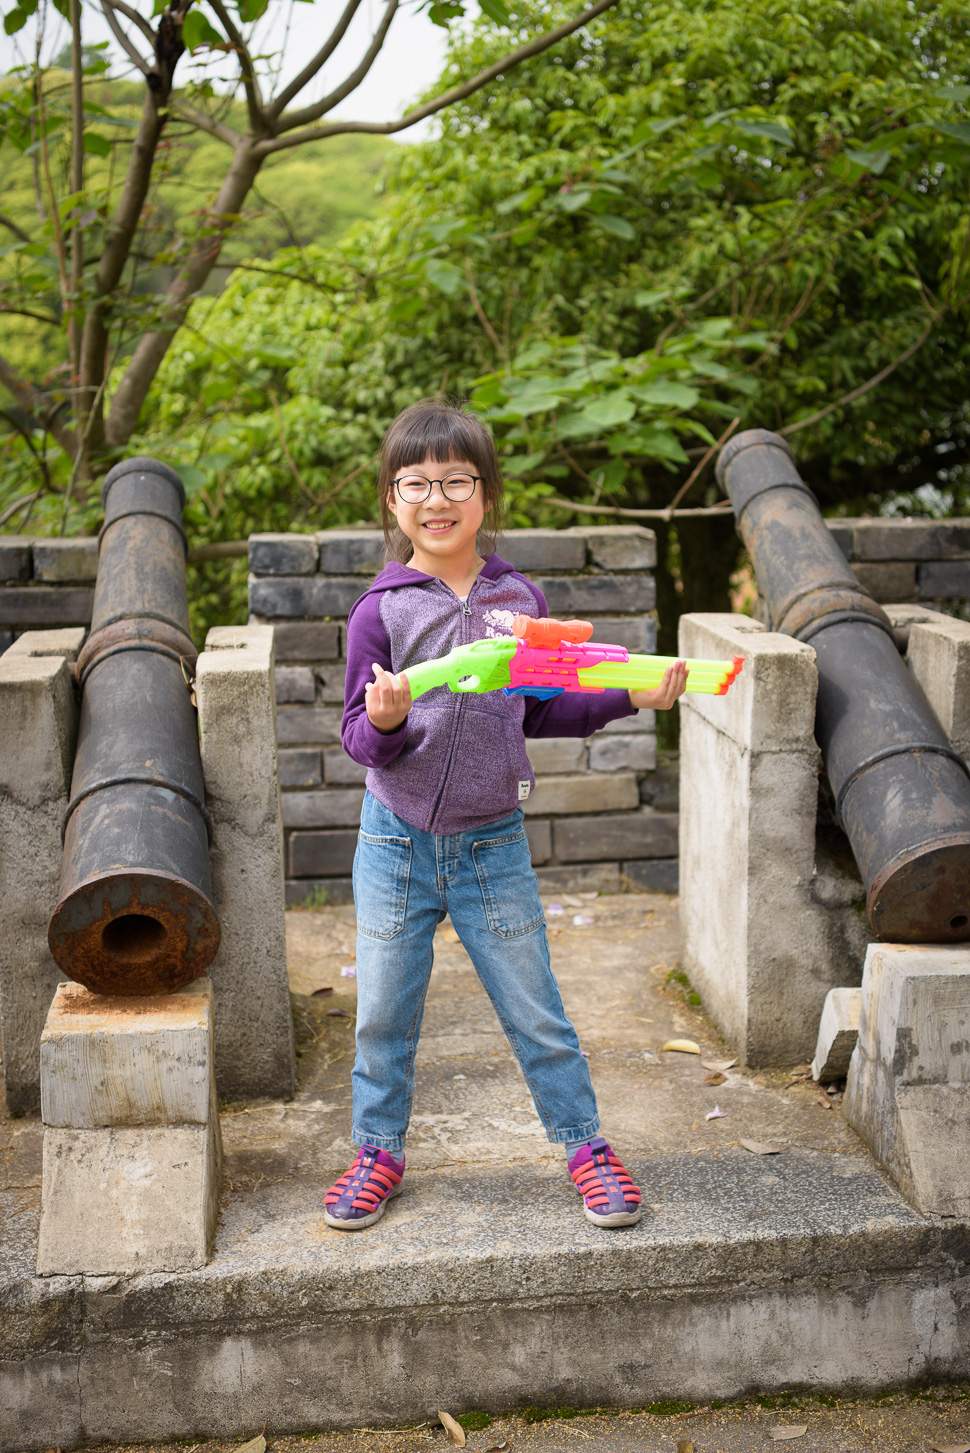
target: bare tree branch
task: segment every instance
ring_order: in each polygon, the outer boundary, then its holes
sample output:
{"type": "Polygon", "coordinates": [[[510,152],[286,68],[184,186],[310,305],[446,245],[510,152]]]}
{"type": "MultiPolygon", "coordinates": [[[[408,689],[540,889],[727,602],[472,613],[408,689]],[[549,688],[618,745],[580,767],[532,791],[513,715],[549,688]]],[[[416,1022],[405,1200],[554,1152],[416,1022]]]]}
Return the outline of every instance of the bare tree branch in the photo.
{"type": "Polygon", "coordinates": [[[76,451],[76,441],[73,431],[68,427],[59,423],[56,417],[59,404],[35,384],[22,378],[4,356],[0,353],[0,381],[14,397],[27,414],[37,417],[67,454],[73,458],[76,451]]]}
{"type": "Polygon", "coordinates": [[[247,45],[241,33],[235,25],[222,0],[209,0],[213,10],[223,25],[232,44],[240,58],[243,82],[246,94],[250,125],[255,135],[261,134],[266,130],[267,121],[260,89],[252,59],[247,45]]]}
{"type": "Polygon", "coordinates": [[[240,134],[230,126],[209,116],[182,100],[177,100],[172,103],[170,108],[172,115],[190,122],[193,126],[222,141],[234,149],[240,138],[240,134]]]}
{"type": "Polygon", "coordinates": [[[0,313],[7,315],[27,317],[51,326],[59,326],[61,319],[55,315],[47,315],[30,309],[15,307],[0,303],[0,313]]]}
{"type": "Polygon", "coordinates": [[[271,120],[275,120],[285,108],[305,87],[317,74],[336,49],[363,0],[349,0],[344,11],[327,41],[310,61],[270,104],[267,109],[267,113],[271,120]]]}
{"type": "Polygon", "coordinates": [[[381,49],[398,7],[399,0],[386,0],[385,15],[360,63],[342,83],[318,102],[284,116],[276,128],[278,134],[309,124],[324,115],[359,86],[370,70],[381,49]]]}
{"type": "Polygon", "coordinates": [[[101,8],[110,25],[109,11],[119,11],[140,30],[150,47],[154,50],[156,39],[156,35],[149,22],[123,0],[101,0],[101,8]]]}
{"type": "Polygon", "coordinates": [[[16,236],[21,241],[28,243],[32,240],[29,235],[18,224],[4,214],[0,213],[0,226],[4,226],[16,236]]]}
{"type": "Polygon", "coordinates": [[[109,0],[104,0],[102,8],[104,16],[113,34],[118,42],[138,69],[147,76],[150,70],[150,66],[147,60],[139,53],[118,21],[115,12],[115,5],[109,0]]]}
{"type": "Polygon", "coordinates": [[[923,332],[903,353],[864,383],[815,413],[777,431],[783,436],[788,436],[820,421],[836,410],[849,404],[864,396],[881,383],[917,352],[930,337],[946,309],[932,315],[923,332]]]}
{"type": "MultiPolygon", "coordinates": [[[[589,505],[568,501],[552,496],[543,497],[542,504],[587,514],[608,514],[630,518],[647,518],[667,520],[669,516],[667,508],[643,509],[631,509],[601,504],[589,505]]],[[[724,501],[710,507],[678,509],[673,512],[673,518],[707,516],[730,516],[732,508],[729,501],[724,501]]]]}
{"type": "Polygon", "coordinates": [[[257,152],[263,156],[331,135],[357,133],[389,135],[402,130],[460,100],[464,99],[519,63],[544,51],[584,26],[615,4],[618,0],[598,0],[595,4],[573,20],[528,42],[469,80],[454,87],[440,96],[409,112],[400,120],[384,123],[336,122],[277,137],[257,144],[257,152]]]}

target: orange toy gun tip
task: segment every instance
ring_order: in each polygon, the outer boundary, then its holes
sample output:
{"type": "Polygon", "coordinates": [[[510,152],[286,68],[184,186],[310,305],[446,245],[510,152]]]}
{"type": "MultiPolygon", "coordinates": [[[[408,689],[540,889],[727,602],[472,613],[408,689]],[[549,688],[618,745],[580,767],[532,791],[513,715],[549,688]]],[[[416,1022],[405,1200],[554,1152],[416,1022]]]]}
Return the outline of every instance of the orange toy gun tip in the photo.
{"type": "Polygon", "coordinates": [[[576,620],[560,621],[550,618],[533,618],[523,615],[517,615],[512,622],[512,635],[528,646],[557,648],[564,642],[572,644],[579,644],[588,640],[592,636],[593,626],[591,622],[576,620]]]}
{"type": "Polygon", "coordinates": [[[740,673],[743,667],[745,658],[741,656],[737,655],[732,658],[731,670],[726,674],[725,679],[715,694],[718,695],[726,695],[729,689],[740,673]]]}

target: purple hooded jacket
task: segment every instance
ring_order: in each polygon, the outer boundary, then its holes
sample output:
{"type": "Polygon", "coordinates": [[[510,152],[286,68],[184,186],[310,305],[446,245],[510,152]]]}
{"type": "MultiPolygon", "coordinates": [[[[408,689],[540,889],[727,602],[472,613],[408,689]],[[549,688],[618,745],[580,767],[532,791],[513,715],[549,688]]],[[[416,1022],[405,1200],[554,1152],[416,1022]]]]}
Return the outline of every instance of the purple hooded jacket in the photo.
{"type": "Polygon", "coordinates": [[[529,795],[535,781],[525,748],[525,737],[588,736],[615,719],[636,714],[626,691],[609,689],[601,694],[569,693],[544,701],[533,697],[507,697],[500,690],[479,695],[452,693],[446,685],[432,689],[416,700],[402,725],[392,733],[380,733],[365,714],[365,684],[373,679],[372,662],[396,674],[416,663],[440,657],[456,647],[479,639],[510,636],[515,615],[546,616],[549,610],[541,591],[498,556],[491,554],[463,603],[443,581],[392,561],[353,606],[347,624],[346,696],[341,732],[343,748],[350,757],[369,768],[365,783],[374,797],[413,827],[441,835],[476,829],[511,813],[529,795]]]}

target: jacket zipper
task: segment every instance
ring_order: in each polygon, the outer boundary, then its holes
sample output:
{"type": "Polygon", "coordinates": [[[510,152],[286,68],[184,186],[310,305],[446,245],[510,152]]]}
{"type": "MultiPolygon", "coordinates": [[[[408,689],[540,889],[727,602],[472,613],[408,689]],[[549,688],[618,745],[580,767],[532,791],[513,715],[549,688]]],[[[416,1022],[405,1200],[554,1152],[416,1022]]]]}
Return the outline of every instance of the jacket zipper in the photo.
{"type": "MultiPolygon", "coordinates": [[[[461,714],[464,708],[464,695],[457,692],[458,698],[447,758],[444,767],[441,786],[434,802],[429,822],[430,831],[434,832],[439,810],[447,787],[449,774],[460,729],[461,714]]],[[[472,616],[472,611],[469,603],[471,591],[475,589],[478,582],[476,578],[465,600],[459,601],[461,618],[460,623],[460,645],[468,644],[469,629],[466,623],[472,616]]]]}

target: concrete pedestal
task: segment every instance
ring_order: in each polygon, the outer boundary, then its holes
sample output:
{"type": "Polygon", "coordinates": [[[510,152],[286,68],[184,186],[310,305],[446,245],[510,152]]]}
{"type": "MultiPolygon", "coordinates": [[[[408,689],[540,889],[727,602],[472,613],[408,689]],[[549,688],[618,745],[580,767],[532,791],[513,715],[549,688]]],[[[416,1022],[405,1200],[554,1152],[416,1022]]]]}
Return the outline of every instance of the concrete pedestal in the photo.
{"type": "Polygon", "coordinates": [[[725,697],[687,696],[681,702],[680,901],[683,964],[706,1009],[747,1063],[766,1065],[809,1059],[814,1051],[823,1003],[830,987],[859,982],[864,951],[869,938],[862,885],[851,861],[843,862],[816,840],[819,753],[813,736],[817,682],[815,652],[790,637],[768,632],[748,617],[699,613],[681,619],[679,648],[681,656],[724,659],[740,653],[747,659],[739,677],[725,697]]]}
{"type": "Polygon", "coordinates": [[[126,1274],[199,1269],[206,1264],[215,1234],[220,1177],[221,1145],[216,1104],[213,1047],[213,996],[211,980],[201,979],[176,994],[149,998],[101,997],[76,984],[59,984],[41,1040],[41,1093],[44,1134],[42,1207],[37,1267],[39,1275],[126,1274]]]}
{"type": "Polygon", "coordinates": [[[844,1114],[904,1194],[922,1213],[970,1219],[970,946],[871,945],[864,968],[858,1042],[851,1061],[844,1104],[844,1114]]]}

